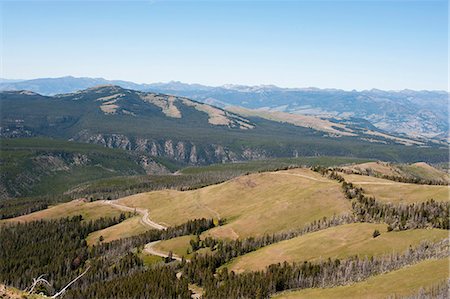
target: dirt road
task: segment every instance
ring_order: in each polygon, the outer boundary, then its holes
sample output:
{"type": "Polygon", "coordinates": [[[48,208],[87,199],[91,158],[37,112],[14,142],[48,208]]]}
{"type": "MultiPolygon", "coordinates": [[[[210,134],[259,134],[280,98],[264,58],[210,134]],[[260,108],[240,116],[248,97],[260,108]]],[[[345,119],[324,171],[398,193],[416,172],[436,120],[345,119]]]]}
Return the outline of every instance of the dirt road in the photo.
{"type": "MultiPolygon", "coordinates": [[[[166,258],[168,257],[168,253],[159,251],[154,248],[154,246],[160,242],[162,241],[160,240],[152,242],[151,242],[145,245],[144,250],[145,253],[152,255],[154,255],[166,258]]],[[[182,260],[181,257],[178,256],[174,254],[172,256],[173,259],[180,261],[182,260]]]]}
{"type": "Polygon", "coordinates": [[[125,211],[132,212],[136,212],[142,215],[141,222],[142,224],[151,228],[161,230],[166,229],[166,227],[153,221],[149,219],[149,213],[147,209],[137,208],[130,207],[119,203],[115,200],[103,200],[102,203],[110,205],[118,209],[125,211]]]}
{"type": "Polygon", "coordinates": [[[268,174],[277,175],[284,175],[295,176],[304,178],[309,179],[315,181],[321,182],[325,182],[327,183],[330,181],[328,180],[323,180],[315,178],[310,176],[299,174],[294,173],[278,172],[268,172],[268,174]]]}

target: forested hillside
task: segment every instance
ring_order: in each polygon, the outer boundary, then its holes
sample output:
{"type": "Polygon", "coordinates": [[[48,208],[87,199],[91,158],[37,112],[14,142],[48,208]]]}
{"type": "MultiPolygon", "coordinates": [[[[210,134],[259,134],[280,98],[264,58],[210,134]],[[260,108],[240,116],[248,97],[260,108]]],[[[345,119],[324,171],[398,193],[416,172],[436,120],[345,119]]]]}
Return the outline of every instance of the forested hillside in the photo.
{"type": "Polygon", "coordinates": [[[263,109],[263,111],[280,111],[303,115],[317,115],[329,118],[340,118],[349,121],[364,120],[379,128],[391,133],[405,133],[411,135],[431,137],[445,140],[449,130],[447,104],[448,94],[444,91],[415,91],[411,90],[393,91],[380,90],[376,89],[359,91],[354,90],[350,91],[335,89],[303,88],[282,88],[270,85],[255,86],[229,85],[215,87],[196,84],[189,84],[178,82],[143,84],[117,80],[107,80],[100,78],[78,78],[69,76],[58,78],[47,78],[0,83],[0,90],[28,90],[45,95],[51,95],[69,93],[103,84],[111,84],[130,89],[155,92],[187,97],[198,101],[212,104],[220,107],[235,106],[244,107],[250,109],[263,109]]]}
{"type": "MultiPolygon", "coordinates": [[[[374,128],[369,130],[355,122],[351,124],[343,124],[337,121],[327,120],[328,129],[323,129],[319,126],[299,125],[267,119],[255,116],[247,117],[185,98],[153,93],[135,91],[114,86],[100,86],[73,93],[49,97],[26,91],[2,92],[0,99],[3,108],[0,133],[2,137],[19,137],[44,136],[97,144],[139,152],[153,156],[164,157],[181,163],[194,165],[280,157],[315,156],[347,156],[376,159],[388,161],[411,162],[424,161],[429,163],[448,161],[447,145],[439,144],[426,140],[392,135],[374,128]]],[[[324,120],[316,119],[320,123],[324,120]]]]}
{"type": "MultiPolygon", "coordinates": [[[[205,298],[267,298],[275,295],[295,297],[297,293],[278,293],[289,290],[305,290],[297,295],[313,293],[320,286],[325,294],[336,289],[354,299],[356,290],[363,295],[372,289],[361,289],[365,282],[375,281],[381,284],[380,294],[415,296],[423,293],[441,296],[446,293],[446,274],[440,270],[426,279],[415,279],[418,269],[428,269],[429,265],[442,268],[442,261],[448,259],[449,200],[435,200],[427,194],[404,203],[394,199],[399,196],[395,191],[390,194],[392,200],[378,199],[377,194],[368,196],[364,186],[360,187],[346,171],[355,166],[337,167],[316,166],[309,168],[297,168],[242,176],[218,185],[185,192],[167,190],[150,192],[116,200],[87,202],[78,206],[86,218],[73,216],[75,210],[66,204],[61,205],[59,214],[52,208],[33,217],[21,217],[0,223],[1,257],[0,282],[23,290],[32,284],[32,279],[46,272],[50,286],[45,283],[38,284],[35,291],[50,295],[54,294],[78,275],[83,275],[64,295],[69,298],[114,298],[150,297],[156,294],[161,297],[187,298],[194,296],[205,298]],[[329,200],[343,204],[339,211],[326,215],[320,205],[329,200]],[[283,216],[273,218],[268,214],[260,218],[254,211],[262,211],[258,204],[271,204],[268,209],[283,216]],[[381,275],[385,273],[401,280],[398,286],[386,287],[381,275]],[[141,229],[133,233],[135,227],[125,223],[139,216],[141,229]],[[99,219],[97,214],[87,213],[91,208],[109,215],[99,219]],[[119,211],[127,209],[135,213],[111,214],[110,207],[119,211]],[[246,201],[238,204],[225,195],[232,191],[236,200],[246,201]],[[313,190],[318,187],[322,188],[321,196],[316,196],[313,190]],[[281,197],[271,194],[266,188],[277,190],[281,197]],[[122,234],[128,231],[131,235],[119,237],[118,226],[122,234]],[[117,237],[106,236],[108,229],[117,237]],[[27,256],[30,251],[44,254],[27,256]],[[237,233],[237,237],[230,237],[229,232],[237,233]],[[174,193],[168,199],[162,195],[174,193]],[[298,217],[290,218],[290,212],[298,217]],[[52,258],[51,266],[46,262],[52,258]]],[[[387,183],[404,184],[404,188],[449,187],[440,184],[404,183],[386,179],[387,183]]],[[[182,170],[188,173],[199,171],[212,172],[231,166],[216,165],[198,169],[192,168],[182,170]]],[[[260,169],[260,165],[243,165],[239,169],[260,169]]],[[[360,174],[361,179],[380,179],[360,174]]]]}

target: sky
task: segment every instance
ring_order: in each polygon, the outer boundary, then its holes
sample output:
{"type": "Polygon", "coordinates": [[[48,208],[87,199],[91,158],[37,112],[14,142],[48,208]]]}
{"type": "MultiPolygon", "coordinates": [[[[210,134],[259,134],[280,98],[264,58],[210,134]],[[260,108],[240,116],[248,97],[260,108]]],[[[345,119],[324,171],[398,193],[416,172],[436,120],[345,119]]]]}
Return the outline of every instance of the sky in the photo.
{"type": "Polygon", "coordinates": [[[1,60],[0,77],[12,79],[70,76],[128,80],[139,83],[178,81],[209,85],[238,84],[249,85],[272,84],[284,87],[309,87],[351,89],[359,90],[375,88],[392,90],[407,89],[431,89],[448,90],[448,1],[365,1],[169,1],[42,1],[0,0],[1,32],[0,56],[1,60]]]}

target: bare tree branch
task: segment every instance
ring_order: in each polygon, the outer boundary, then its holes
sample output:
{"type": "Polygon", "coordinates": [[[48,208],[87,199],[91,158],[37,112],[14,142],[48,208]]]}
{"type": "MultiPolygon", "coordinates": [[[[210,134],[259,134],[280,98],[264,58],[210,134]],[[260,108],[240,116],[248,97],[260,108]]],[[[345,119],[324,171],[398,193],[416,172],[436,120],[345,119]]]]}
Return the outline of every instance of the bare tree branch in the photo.
{"type": "Polygon", "coordinates": [[[58,298],[56,297],[60,296],[65,293],[68,288],[80,278],[85,275],[90,268],[90,265],[86,270],[70,282],[62,289],[58,292],[52,296],[50,297],[53,298],[58,298]]]}
{"type": "Polygon", "coordinates": [[[29,287],[30,289],[31,290],[27,293],[32,294],[34,290],[34,289],[38,283],[42,283],[46,284],[51,287],[50,283],[46,280],[43,277],[47,274],[42,274],[37,278],[33,278],[33,282],[31,286],[29,287]]]}

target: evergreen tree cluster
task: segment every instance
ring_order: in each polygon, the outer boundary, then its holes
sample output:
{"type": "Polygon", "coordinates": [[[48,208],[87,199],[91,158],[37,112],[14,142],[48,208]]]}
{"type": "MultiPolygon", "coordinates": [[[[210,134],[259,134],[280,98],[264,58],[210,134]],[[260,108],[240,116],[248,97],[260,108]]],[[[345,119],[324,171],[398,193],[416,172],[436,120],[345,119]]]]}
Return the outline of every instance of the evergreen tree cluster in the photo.
{"type": "Polygon", "coordinates": [[[89,233],[114,225],[125,219],[125,213],[119,217],[109,218],[101,218],[94,221],[82,222],[82,216],[77,216],[57,220],[39,221],[0,226],[0,281],[8,285],[12,285],[22,289],[26,288],[31,284],[32,280],[42,274],[46,274],[45,278],[55,287],[59,287],[84,264],[89,257],[89,250],[85,239],[89,233]]]}
{"type": "Polygon", "coordinates": [[[160,268],[142,269],[123,275],[117,276],[109,280],[98,280],[84,287],[79,287],[67,293],[63,298],[72,299],[86,298],[99,299],[103,299],[107,298],[116,299],[125,299],[130,298],[134,299],[161,298],[172,298],[187,299],[191,298],[191,292],[188,288],[187,280],[183,279],[178,279],[174,270],[169,267],[158,267],[160,268]]]}
{"type": "Polygon", "coordinates": [[[52,286],[52,289],[42,289],[49,294],[54,293],[89,267],[89,271],[67,294],[72,294],[68,298],[79,298],[79,292],[89,294],[86,298],[147,298],[145,294],[161,294],[161,298],[172,297],[171,294],[180,294],[181,298],[185,298],[188,293],[187,284],[171,279],[176,276],[174,270],[164,268],[158,271],[145,268],[142,260],[133,249],[155,240],[164,240],[183,235],[198,234],[215,226],[212,219],[205,219],[191,220],[183,224],[163,230],[150,230],[141,235],[95,246],[88,247],[85,239],[89,233],[114,225],[123,220],[127,217],[123,214],[116,218],[101,218],[95,221],[83,222],[81,216],[56,220],[37,221],[0,226],[0,282],[9,285],[24,289],[31,285],[33,279],[43,274],[52,286]],[[102,294],[114,294],[108,291],[111,287],[110,281],[114,281],[118,288],[124,288],[116,294],[124,295],[117,297],[102,297],[102,294]],[[143,286],[147,285],[142,297],[136,296],[136,281],[144,281],[143,286]],[[150,277],[155,280],[145,282],[150,277]]]}

